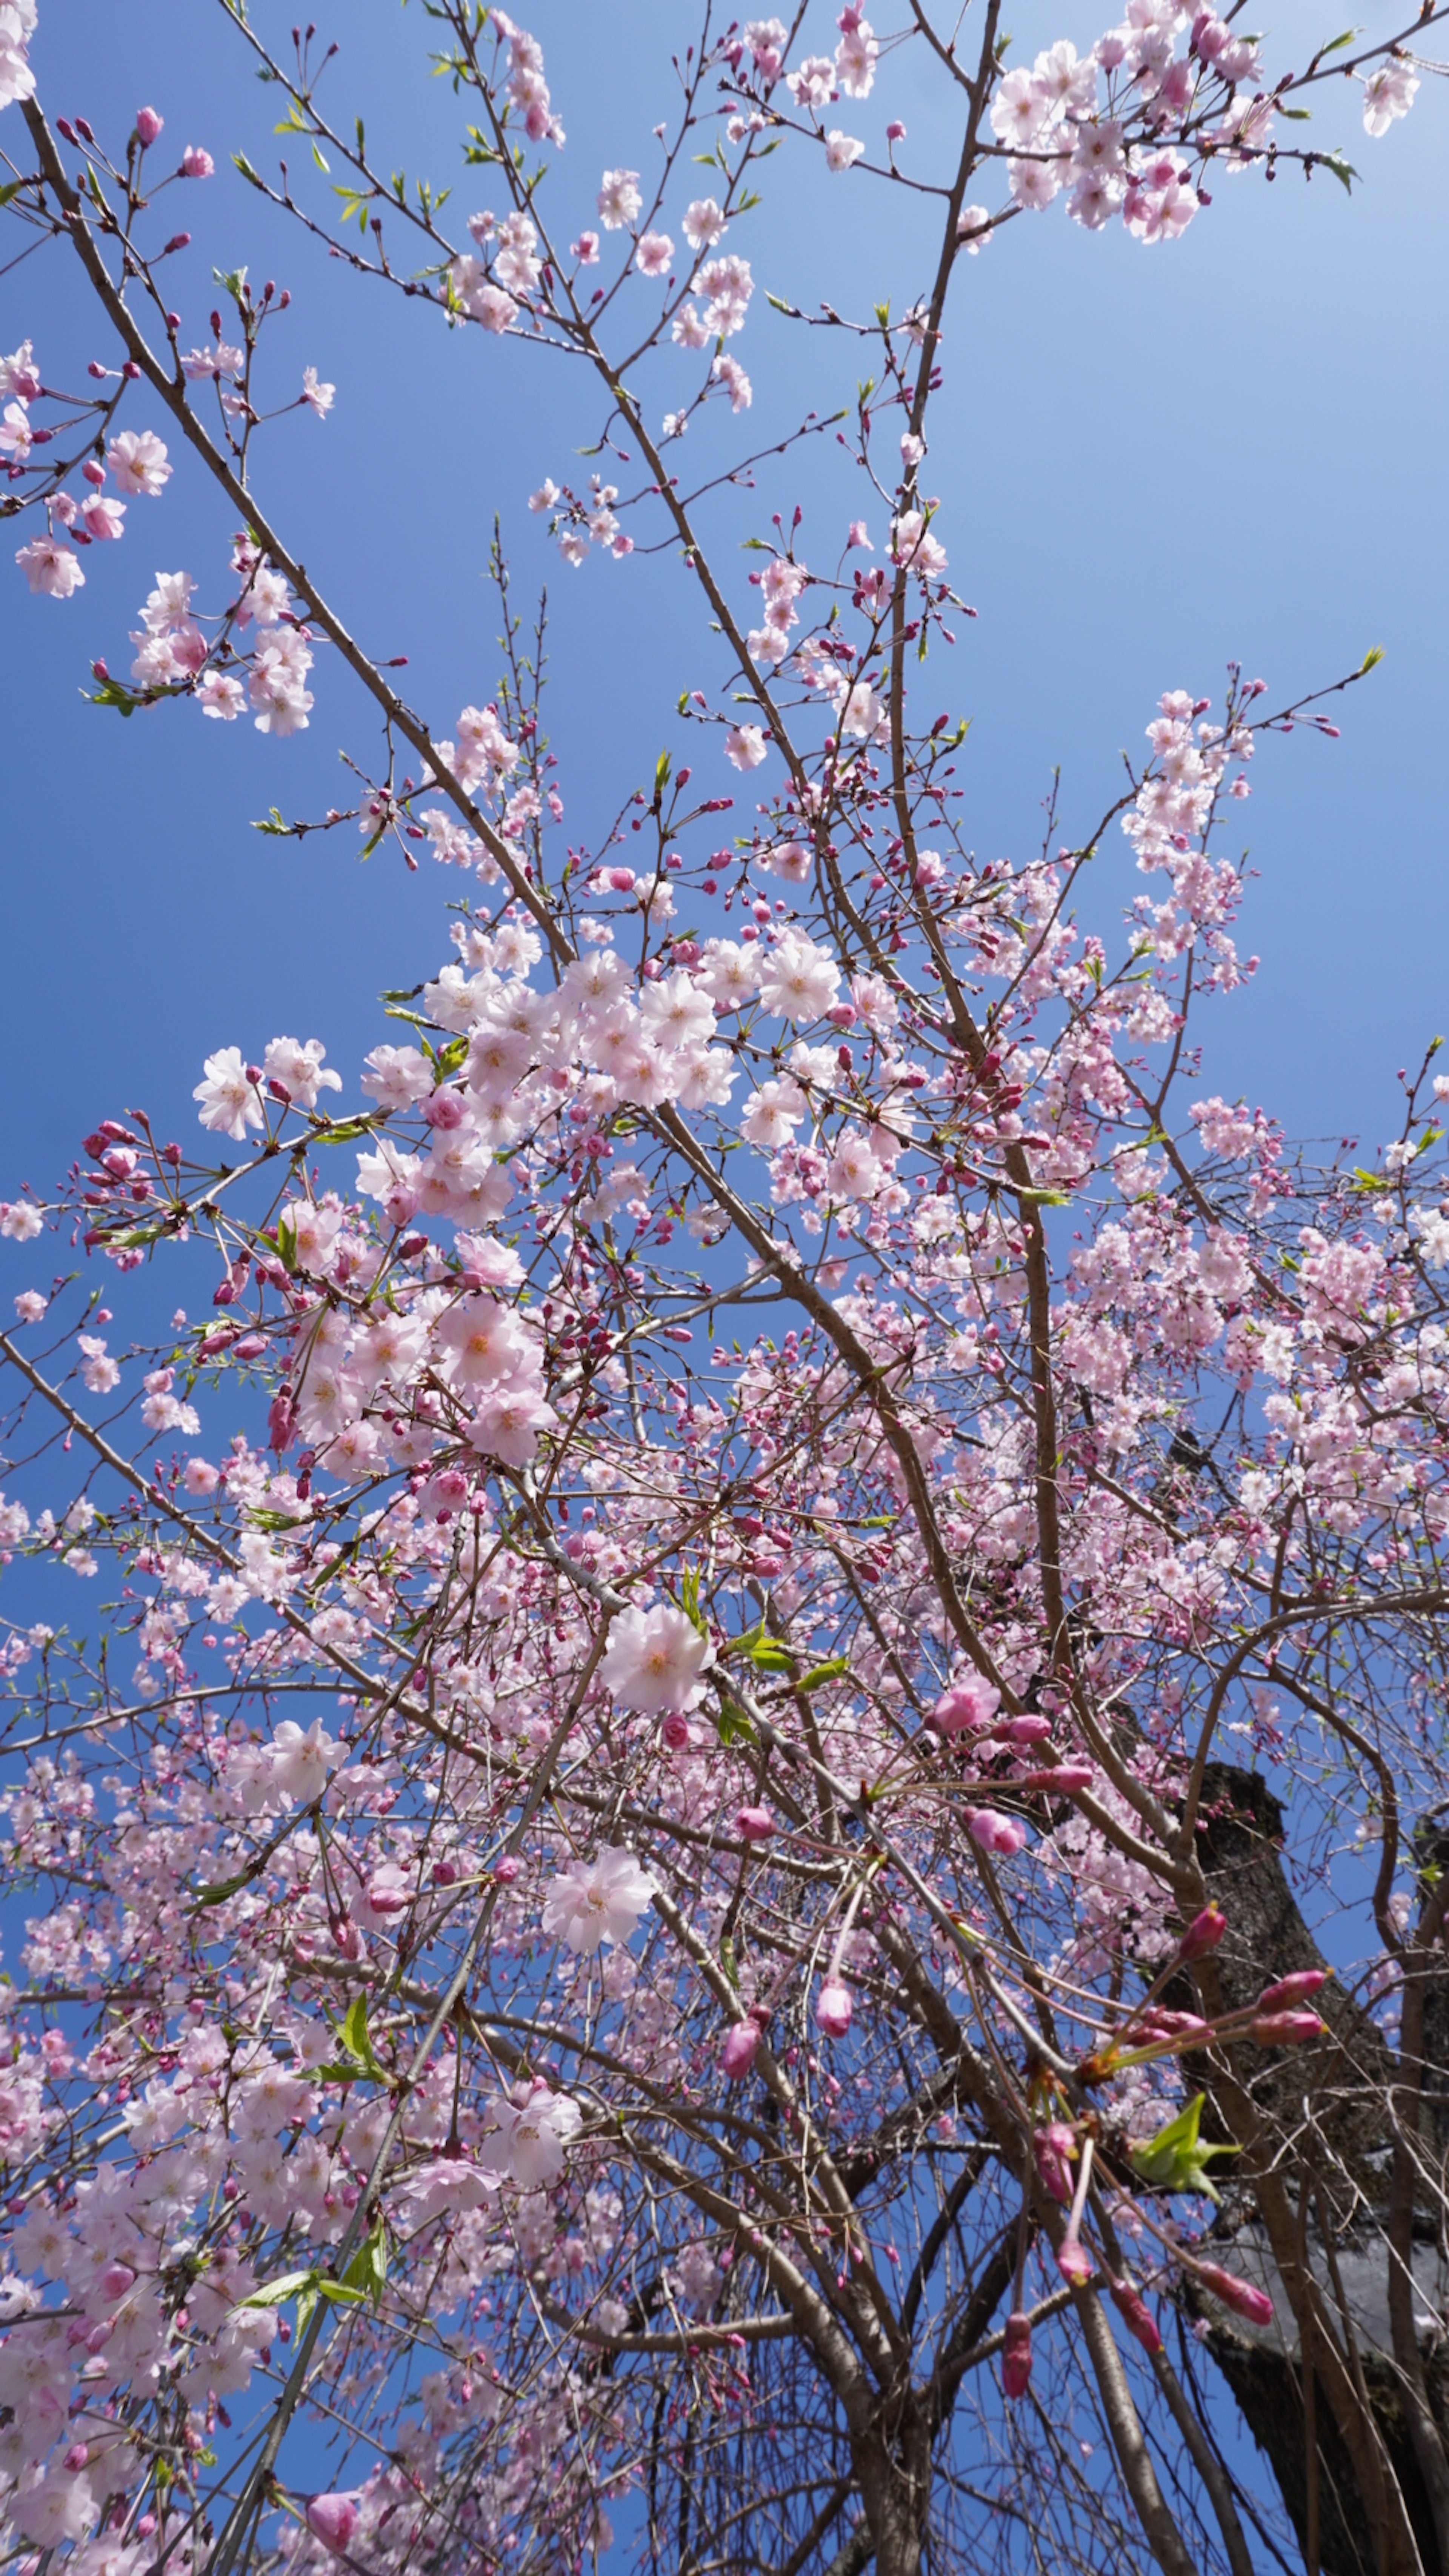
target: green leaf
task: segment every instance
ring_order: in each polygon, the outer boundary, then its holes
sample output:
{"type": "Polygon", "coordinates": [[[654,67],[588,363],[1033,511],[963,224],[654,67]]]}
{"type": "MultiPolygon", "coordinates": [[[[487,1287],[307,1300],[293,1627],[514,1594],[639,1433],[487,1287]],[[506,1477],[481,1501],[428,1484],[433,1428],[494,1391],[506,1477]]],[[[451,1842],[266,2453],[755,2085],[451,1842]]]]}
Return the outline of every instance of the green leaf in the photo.
{"type": "Polygon", "coordinates": [[[10,203],[25,183],[21,178],[0,186],[0,207],[10,203]]]}
{"type": "Polygon", "coordinates": [[[661,795],[664,787],[667,783],[671,773],[671,764],[669,752],[664,749],[658,757],[654,778],[654,786],[656,798],[661,795]]]}
{"type": "Polygon", "coordinates": [[[1140,2177],[1155,2188],[1175,2192],[1200,2194],[1215,2202],[1220,2198],[1207,2176],[1206,2167],[1211,2158],[1241,2153],[1238,2146],[1200,2142],[1199,2127],[1205,2096],[1200,2093],[1147,2143],[1132,2150],[1130,2160],[1140,2177]]]}
{"type": "Polygon", "coordinates": [[[1352,43],[1360,31],[1351,27],[1318,49],[1315,60],[1321,60],[1326,56],[1352,43]]]}
{"type": "Polygon", "coordinates": [[[812,1668],[797,1681],[796,1688],[802,1692],[809,1693],[838,1678],[849,1670],[849,1658],[845,1655],[837,1655],[812,1668]]]}
{"type": "Polygon", "coordinates": [[[731,1700],[723,1699],[715,1720],[716,1729],[721,1744],[727,1748],[739,1742],[755,1745],[758,1740],[755,1728],[747,1713],[731,1700]]]}
{"type": "Polygon", "coordinates": [[[261,178],[244,153],[238,152],[232,155],[234,166],[245,181],[260,189],[264,184],[261,178]]]}
{"type": "Polygon", "coordinates": [[[114,679],[107,678],[95,692],[81,691],[82,696],[92,705],[113,707],[125,718],[129,718],[142,701],[114,679]]]}
{"type": "MultiPolygon", "coordinates": [[[[1323,165],[1344,185],[1346,193],[1351,194],[1353,181],[1360,176],[1340,150],[1321,156],[1323,165]]],[[[1383,658],[1376,649],[1374,658],[1383,658]]],[[[1364,668],[1371,667],[1371,663],[1365,662],[1364,668]]]]}
{"type": "Polygon", "coordinates": [[[265,818],[253,821],[252,828],[265,835],[289,837],[292,829],[285,821],[277,807],[273,805],[265,818]]]}
{"type": "Polygon", "coordinates": [[[342,2287],[349,2296],[356,2298],[368,2297],[374,2306],[379,2303],[387,2275],[387,2254],[384,2222],[379,2212],[368,2236],[355,2251],[342,2280],[342,2287]]]}
{"type": "Polygon", "coordinates": [[[334,2025],[343,2050],[348,2058],[375,2080],[384,2083],[391,2082],[387,2072],[376,2058],[368,2030],[366,1997],[359,1996],[354,1999],[340,2024],[334,2025]]]}
{"type": "MultiPolygon", "coordinates": [[[[313,1142],[321,1144],[338,1144],[350,1142],[373,1132],[375,1122],[374,1113],[365,1113],[342,1121],[325,1123],[314,1129],[313,1142]]],[[[404,1013],[395,1016],[409,1016],[404,1013]]]]}
{"type": "Polygon", "coordinates": [[[1384,648],[1373,646],[1367,651],[1359,667],[1358,676],[1365,675],[1385,658],[1384,648]]]}
{"type": "Polygon", "coordinates": [[[289,1273],[295,1273],[297,1266],[297,1241],[295,1224],[285,1220],[280,1220],[276,1230],[276,1241],[278,1256],[289,1273]]]}
{"type": "Polygon", "coordinates": [[[260,2288],[239,2305],[243,2308],[272,2309],[284,2304],[319,2281],[316,2267],[287,2274],[260,2288]]]}
{"type": "Polygon", "coordinates": [[[689,1620],[701,1636],[707,1636],[707,1628],[699,1607],[699,1574],[697,1569],[686,1568],[681,1578],[681,1603],[689,1620]]]}

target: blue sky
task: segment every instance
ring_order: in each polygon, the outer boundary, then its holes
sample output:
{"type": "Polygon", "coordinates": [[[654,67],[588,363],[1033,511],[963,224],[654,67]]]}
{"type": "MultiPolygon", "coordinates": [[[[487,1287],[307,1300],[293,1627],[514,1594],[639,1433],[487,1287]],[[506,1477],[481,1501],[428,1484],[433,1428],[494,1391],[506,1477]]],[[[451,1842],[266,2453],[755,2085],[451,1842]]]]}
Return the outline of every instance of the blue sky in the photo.
{"type": "MultiPolygon", "coordinates": [[[[1449,214],[1443,94],[1429,81],[1409,122],[1371,143],[1348,88],[1327,91],[1311,139],[1347,148],[1366,180],[1351,202],[1330,178],[1220,178],[1212,208],[1174,248],[1082,234],[1056,209],[1016,224],[957,277],[931,461],[955,581],[980,614],[926,685],[974,722],[960,768],[970,835],[983,855],[1028,849],[1055,761],[1070,835],[1106,802],[1163,686],[1217,693],[1230,654],[1284,695],[1338,676],[1378,643],[1386,663],[1347,703],[1338,745],[1300,734],[1262,756],[1244,830],[1257,871],[1240,944],[1264,958],[1256,985],[1206,1016],[1210,1086],[1259,1098],[1296,1133],[1393,1132],[1393,1071],[1444,1022],[1444,830],[1434,742],[1443,737],[1445,287],[1434,249],[1449,214]]],[[[310,732],[284,745],[174,707],[124,723],[80,698],[92,653],[127,666],[127,634],[155,567],[186,566],[221,606],[229,518],[186,461],[162,503],[132,502],[126,543],[88,556],[88,588],[63,608],[5,576],[0,652],[9,754],[3,929],[7,957],[5,1190],[58,1173],[97,1114],[138,1103],[181,1133],[204,1052],[233,1040],[252,1053],[277,1031],[321,1037],[348,1079],[381,1030],[375,995],[442,962],[447,888],[383,855],[361,868],[352,829],[299,846],[258,839],[251,818],[342,803],[338,751],[370,752],[368,711],[324,656],[310,732]]],[[[696,599],[669,560],[563,567],[524,503],[543,472],[572,473],[597,420],[592,388],[538,353],[462,334],[318,258],[229,169],[232,148],[274,164],[273,108],[220,9],[172,0],[122,14],[94,0],[44,0],[34,56],[50,114],[80,111],[119,146],[142,99],[166,114],[166,143],[205,142],[220,174],[168,200],[196,237],[170,272],[188,331],[206,337],[213,261],[290,284],[295,299],[273,342],[277,399],[289,398],[309,361],[339,388],[332,419],[288,418],[262,443],[257,487],[353,628],[380,653],[407,652],[412,701],[440,727],[493,686],[496,620],[483,572],[497,510],[522,594],[548,580],[555,652],[551,716],[572,838],[588,838],[671,739],[677,693],[715,670],[696,599]]],[[[904,304],[928,274],[921,200],[791,161],[768,163],[763,206],[733,236],[765,286],[801,301],[904,304]]],[[[650,127],[672,102],[666,54],[694,31],[689,8],[634,0],[627,40],[576,0],[538,0],[532,14],[570,139],[550,186],[559,230],[585,220],[604,161],[650,168],[650,127]]],[[[428,22],[386,0],[351,0],[332,14],[343,49],[328,78],[335,110],[364,109],[377,158],[457,185],[460,220],[487,192],[460,166],[454,102],[425,72],[428,22]]],[[[763,438],[851,394],[856,347],[792,329],[757,299],[739,348],[756,384],[749,430],[763,438]]],[[[34,336],[50,382],[74,382],[103,339],[55,250],[0,281],[0,347],[34,336]]],[[[733,495],[721,559],[744,600],[737,542],[781,500],[803,502],[805,558],[833,562],[849,495],[818,444],[748,503],[733,495]]],[[[948,121],[926,65],[905,59],[851,119],[874,144],[889,112],[905,116],[914,167],[939,167],[948,121]]],[[[1137,882],[1113,837],[1082,904],[1109,931],[1137,882]]],[[[1273,62],[1299,60],[1330,22],[1298,0],[1268,30],[1273,62]]],[[[1093,25],[1034,5],[1020,10],[1017,52],[1093,25]]],[[[690,464],[725,453],[726,431],[693,431],[690,464]]],[[[289,10],[258,0],[262,32],[284,40],[289,10]]]]}

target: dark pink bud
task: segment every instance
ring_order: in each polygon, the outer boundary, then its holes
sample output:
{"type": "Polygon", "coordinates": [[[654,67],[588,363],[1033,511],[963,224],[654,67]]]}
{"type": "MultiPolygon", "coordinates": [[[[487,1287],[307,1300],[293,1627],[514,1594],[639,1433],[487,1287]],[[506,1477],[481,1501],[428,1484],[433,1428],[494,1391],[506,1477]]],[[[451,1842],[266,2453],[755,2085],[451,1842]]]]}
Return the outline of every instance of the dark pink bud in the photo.
{"type": "Polygon", "coordinates": [[[1083,2286],[1091,2280],[1093,2273],[1093,2261],[1076,2234],[1070,2228],[1057,2255],[1057,2266],[1063,2277],[1073,2288],[1083,2286]]]}
{"type": "Polygon", "coordinates": [[[776,1822],[771,1811],[763,1806],[741,1807],[734,1819],[737,1833],[745,1840],[752,1843],[769,1842],[776,1830],[776,1822]]]}
{"type": "Polygon", "coordinates": [[[664,1748],[671,1752],[682,1752],[688,1750],[691,1740],[691,1734],[687,1718],[680,1712],[670,1711],[661,1720],[660,1737],[664,1748]]]}
{"type": "Polygon", "coordinates": [[[1076,2154],[1075,2133],[1066,2123],[1056,2122],[1034,2132],[1033,2150],[1041,2179],[1053,2198],[1063,2205],[1068,2205],[1072,2195],[1067,2161],[1076,2154]]]}
{"type": "Polygon", "coordinates": [[[411,1900],[406,1890],[395,1881],[380,1874],[369,1881],[366,1892],[368,1904],[374,1912],[384,1915],[395,1915],[406,1911],[411,1900]]]}
{"type": "Polygon", "coordinates": [[[505,1855],[494,1865],[493,1876],[496,1882],[505,1886],[513,1883],[521,1874],[522,1864],[513,1856],[505,1855]]]}
{"type": "Polygon", "coordinates": [[[133,2268],[122,2261],[116,2260],[105,2267],[99,2276],[99,2286],[107,2298],[120,2300],[133,2285],[137,2276],[133,2268]]]}
{"type": "Polygon", "coordinates": [[[269,1410],[268,1421],[268,1443],[280,1457],[292,1446],[296,1436],[294,1409],[289,1395],[284,1390],[274,1398],[269,1410]]]}
{"type": "Polygon", "coordinates": [[[1094,1776],[1090,1765],[1059,1765],[1025,1775],[1019,1785],[1026,1790],[1068,1795],[1089,1787],[1094,1776]]]}
{"type": "Polygon", "coordinates": [[[1028,1745],[1042,1741],[1051,1734],[1051,1721],[1043,1716],[1029,1714],[1012,1720],[1005,1732],[1007,1739],[1015,1745],[1028,1745]]]}
{"type": "Polygon", "coordinates": [[[355,2498],[347,2494],[319,2494],[309,2501],[305,2515],[309,2528],[328,2548],[339,2554],[347,2551],[357,2527],[358,2511],[355,2498]]]}
{"type": "Polygon", "coordinates": [[[1258,2000],[1258,2011],[1270,2012],[1295,2005],[1319,1991],[1328,1979],[1328,1970],[1312,1969],[1290,1974],[1264,1988],[1258,2000]]]}
{"type": "Polygon", "coordinates": [[[1002,2377],[1003,2393],[1010,2399],[1017,2400],[1026,2394],[1032,2375],[1032,2332],[1029,2318],[1024,2312],[1015,2311],[1008,2318],[1004,2333],[1002,2377]]]}
{"type": "Polygon", "coordinates": [[[1256,2044],[1265,2046],[1303,2043],[1323,2035],[1326,2026],[1317,2014],[1300,2011],[1285,2011],[1258,2016],[1252,2023],[1250,2035],[1256,2044]]]}
{"type": "Polygon", "coordinates": [[[144,148],[149,148],[158,138],[163,129],[164,119],[152,107],[146,106],[137,111],[135,123],[136,135],[144,148]]]}
{"type": "Polygon", "coordinates": [[[1150,2355],[1162,2350],[1162,2338],[1155,2321],[1138,2292],[1125,2280],[1114,2280],[1109,2277],[1107,2283],[1110,2296],[1133,2336],[1150,2355]]]}
{"type": "Polygon", "coordinates": [[[1219,1946],[1228,1928],[1226,1918],[1216,1906],[1209,1904],[1189,1925],[1179,1945],[1179,1957],[1185,1964],[1207,1955],[1219,1946]]]}
{"type": "Polygon", "coordinates": [[[725,2037],[720,2060],[723,2073],[730,2082],[741,2080],[749,2071],[757,2051],[761,2036],[759,2024],[753,2018],[746,2018],[732,2027],[725,2037]]]}
{"type": "Polygon", "coordinates": [[[1274,2312],[1271,2299],[1261,2290],[1209,2262],[1198,2262],[1194,2268],[1205,2287],[1226,2307],[1249,2322],[1265,2328],[1273,2322],[1274,2312]]]}

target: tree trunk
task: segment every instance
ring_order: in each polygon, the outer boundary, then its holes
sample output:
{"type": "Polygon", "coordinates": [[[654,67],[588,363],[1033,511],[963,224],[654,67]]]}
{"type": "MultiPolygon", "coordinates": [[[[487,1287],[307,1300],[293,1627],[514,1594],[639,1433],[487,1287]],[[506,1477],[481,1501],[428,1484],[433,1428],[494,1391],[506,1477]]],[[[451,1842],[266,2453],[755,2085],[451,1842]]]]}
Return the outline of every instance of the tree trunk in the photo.
{"type": "MultiPolygon", "coordinates": [[[[1251,2215],[1252,2183],[1229,2198],[1225,2230],[1237,2265],[1274,2293],[1278,2320],[1262,2332],[1242,2328],[1210,2307],[1210,2349],[1272,2471],[1310,2568],[1328,2576],[1378,2576],[1417,2557],[1424,2576],[1449,2576],[1421,2463],[1426,2425],[1410,2426],[1404,2377],[1394,2361],[1390,2316],[1389,2197],[1397,2062],[1378,2027],[1332,1978],[1313,2000],[1332,2034],[1307,2064],[1304,2052],[1240,2051],[1241,2080],[1266,2128],[1289,2145],[1279,2167],[1335,2350],[1316,2345],[1323,2322],[1296,2323],[1261,2220],[1251,2215]],[[1354,2422],[1329,2400],[1326,2378],[1356,2391],[1354,2422]],[[1343,2334],[1340,2293],[1352,2335],[1343,2334]]],[[[1197,1856],[1229,1928],[1214,1961],[1224,2008],[1249,2006],[1267,1982],[1297,1970],[1326,1967],[1282,1868],[1282,1808],[1260,1777],[1214,1764],[1206,1776],[1197,1856]]],[[[1425,2015],[1425,2095],[1443,2116],[1446,2009],[1442,1984],[1425,2015]]],[[[1205,2060],[1186,2069],[1207,2094],[1205,2131],[1223,2138],[1234,2134],[1214,2071],[1205,2060]]],[[[1429,2437],[1444,2445],[1446,2422],[1444,2369],[1430,2360],[1422,2375],[1431,2413],[1429,2437]]],[[[1415,2218],[1411,2298],[1433,2267],[1432,2227],[1422,2211],[1415,2218]]]]}

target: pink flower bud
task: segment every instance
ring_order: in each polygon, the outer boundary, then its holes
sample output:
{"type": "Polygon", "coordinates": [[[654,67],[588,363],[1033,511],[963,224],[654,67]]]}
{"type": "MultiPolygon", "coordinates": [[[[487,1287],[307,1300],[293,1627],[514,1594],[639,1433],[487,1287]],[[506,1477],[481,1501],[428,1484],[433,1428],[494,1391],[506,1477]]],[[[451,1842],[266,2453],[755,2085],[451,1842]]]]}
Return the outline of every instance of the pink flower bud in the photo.
{"type": "Polygon", "coordinates": [[[1055,1766],[1025,1775],[1019,1785],[1026,1790],[1068,1795],[1089,1787],[1093,1778],[1092,1766],[1080,1764],[1068,1764],[1055,1766]]]}
{"type": "Polygon", "coordinates": [[[124,2262],[116,2259],[100,2272],[98,2285],[108,2299],[120,2300],[133,2285],[137,2276],[133,2268],[124,2262]]]}
{"type": "Polygon", "coordinates": [[[1250,2035],[1257,2045],[1266,2046],[1302,2043],[1318,2037],[1324,2033],[1326,2026],[1317,2014],[1300,2011],[1284,2011],[1260,2015],[1252,2022],[1250,2035]]]}
{"type": "Polygon", "coordinates": [[[521,1874],[522,1864],[513,1856],[505,1855],[495,1864],[492,1875],[497,1883],[504,1886],[513,1884],[521,1874]]]}
{"type": "Polygon", "coordinates": [[[691,1742],[691,1732],[687,1718],[681,1712],[672,1711],[665,1714],[661,1722],[660,1739],[666,1750],[676,1753],[688,1750],[691,1742]]]}
{"type": "Polygon", "coordinates": [[[281,1457],[296,1439],[295,1416],[290,1396],[283,1390],[273,1399],[268,1416],[268,1441],[273,1450],[281,1457]]]}
{"type": "Polygon", "coordinates": [[[1054,2198],[1065,2207],[1071,2200],[1071,2187],[1067,2161],[1076,2154],[1075,2133],[1066,2123],[1054,2122],[1034,2133],[1033,2150],[1041,2180],[1054,2198]]]}
{"type": "Polygon", "coordinates": [[[384,1915],[395,1915],[406,1911],[411,1900],[407,1891],[397,1880],[379,1873],[368,1882],[366,1893],[368,1903],[374,1912],[384,1915]]]}
{"type": "Polygon", "coordinates": [[[825,2036],[842,2039],[849,2030],[853,2012],[853,2000],[849,1989],[837,1978],[831,1978],[820,1989],[816,1999],[814,2016],[817,2026],[825,2036]]]}
{"type": "Polygon", "coordinates": [[[1004,2335],[1002,2378],[1003,2394],[1014,2401],[1026,2395],[1032,2375],[1032,2337],[1030,2320],[1024,2312],[1014,2311],[1007,2319],[1004,2335]]]}
{"type": "Polygon", "coordinates": [[[1327,1981],[1329,1971],[1322,1969],[1311,1969],[1290,1974],[1264,1988],[1258,2000],[1258,2011],[1270,2012],[1298,2004],[1321,1989],[1327,1981]]]}
{"type": "Polygon", "coordinates": [[[752,1843],[765,1843],[772,1839],[776,1830],[776,1822],[771,1811],[764,1806],[747,1806],[737,1811],[734,1821],[736,1832],[746,1841],[752,1843]]]}
{"type": "Polygon", "coordinates": [[[1029,1714],[1011,1721],[1004,1731],[1007,1739],[1015,1745],[1027,1745],[1040,1742],[1049,1736],[1051,1731],[1051,1721],[1044,1716],[1029,1714]]]}
{"type": "Polygon", "coordinates": [[[77,2472],[85,2468],[89,2457],[88,2446],[82,2441],[70,2446],[65,2452],[63,2464],[67,2471],[77,2472]]]}
{"type": "Polygon", "coordinates": [[[308,2527],[327,2547],[340,2554],[347,2550],[357,2528],[358,2514],[356,2500],[351,2494],[317,2494],[307,2505],[306,2516],[308,2527]]]}
{"type": "Polygon", "coordinates": [[[1065,2280],[1074,2287],[1083,2286],[1091,2280],[1093,2273],[1092,2259],[1074,2232],[1070,2228],[1056,2257],[1058,2268],[1065,2280]]]}
{"type": "Polygon", "coordinates": [[[990,1809],[967,1808],[963,1811],[970,1836],[983,1849],[998,1856],[1011,1857],[1021,1850],[1027,1839],[1026,1826],[1018,1819],[990,1809]]]}
{"type": "Polygon", "coordinates": [[[180,166],[180,175],[186,178],[205,178],[214,175],[215,164],[211,155],[205,148],[187,145],[180,166]]]}
{"type": "Polygon", "coordinates": [[[746,2018],[733,2026],[726,2036],[722,2047],[720,2063],[726,2078],[732,2082],[739,2081],[748,2073],[757,2051],[761,2036],[760,2025],[752,2018],[746,2018]]]}
{"type": "Polygon", "coordinates": [[[1264,2292],[1205,2260],[1194,2267],[1204,2286],[1226,2307],[1249,2322],[1265,2328],[1273,2322],[1274,2313],[1272,2301],[1264,2292]]]}
{"type": "Polygon", "coordinates": [[[1179,1945],[1179,1957],[1182,1962],[1189,1963],[1209,1954],[1219,1946],[1228,1928],[1226,1918],[1215,1905],[1209,1904],[1189,1925],[1179,1945]]]}
{"type": "Polygon", "coordinates": [[[1140,2295],[1127,2281],[1108,2278],[1107,2285],[1110,2296],[1133,2336],[1147,2353],[1154,2354],[1162,2350],[1162,2338],[1155,2321],[1140,2295]]]}
{"type": "Polygon", "coordinates": [[[143,147],[149,148],[158,138],[163,129],[164,119],[151,106],[145,106],[137,111],[135,122],[136,135],[143,147]]]}

